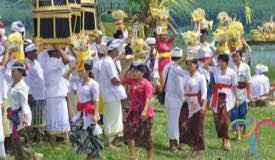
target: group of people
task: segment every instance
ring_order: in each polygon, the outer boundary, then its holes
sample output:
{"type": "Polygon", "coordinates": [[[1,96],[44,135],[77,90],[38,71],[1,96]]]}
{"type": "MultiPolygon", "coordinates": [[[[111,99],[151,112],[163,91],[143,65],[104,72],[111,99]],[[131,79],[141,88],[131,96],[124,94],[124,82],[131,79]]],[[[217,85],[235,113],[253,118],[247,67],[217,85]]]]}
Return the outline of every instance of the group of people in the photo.
{"type": "MultiPolygon", "coordinates": [[[[137,159],[136,146],[143,146],[147,152],[147,160],[153,160],[152,128],[154,111],[151,101],[155,93],[160,95],[165,92],[165,107],[167,114],[167,127],[170,151],[178,151],[182,149],[181,144],[190,145],[192,152],[204,150],[206,146],[204,135],[204,122],[209,108],[212,107],[217,136],[222,139],[222,148],[228,151],[232,149],[229,139],[229,124],[231,120],[246,118],[249,101],[258,96],[259,91],[253,84],[257,85],[261,78],[264,83],[259,86],[265,94],[269,92],[268,78],[264,74],[268,71],[264,65],[256,67],[257,74],[251,78],[250,67],[242,59],[251,52],[250,47],[243,40],[243,46],[239,47],[229,46],[228,51],[220,53],[213,43],[208,43],[208,28],[199,28],[198,42],[195,47],[187,47],[187,52],[183,53],[182,49],[177,47],[172,49],[171,46],[178,34],[174,27],[168,22],[168,27],[172,32],[170,38],[167,31],[162,31],[155,36],[147,38],[143,48],[134,52],[142,52],[145,47],[147,57],[132,61],[127,59],[124,52],[127,52],[128,32],[126,28],[118,28],[110,41],[104,42],[102,32],[98,31],[95,36],[95,41],[91,44],[89,40],[87,44],[96,54],[92,59],[80,59],[78,55],[79,51],[76,46],[60,47],[56,43],[39,53],[36,44],[24,38],[25,34],[24,25],[19,20],[12,24],[11,30],[15,33],[20,33],[24,42],[23,51],[26,58],[22,60],[16,59],[11,45],[5,45],[6,38],[4,29],[0,28],[0,50],[1,54],[0,69],[0,104],[3,109],[0,113],[0,156],[5,158],[5,150],[15,155],[17,160],[26,159],[42,159],[43,155],[32,151],[30,146],[26,144],[31,140],[40,141],[45,132],[49,134],[51,144],[54,148],[58,146],[57,140],[62,134],[71,141],[78,154],[87,154],[87,160],[100,156],[104,146],[100,138],[100,129],[98,122],[102,117],[99,112],[99,104],[103,104],[103,133],[106,138],[107,147],[112,150],[117,149],[122,136],[129,149],[130,159],[137,159]],[[70,92],[77,96],[78,102],[76,106],[69,106],[68,99],[70,92]],[[72,109],[76,107],[76,114],[72,115],[72,109]],[[186,69],[181,68],[182,64],[186,64],[186,69]],[[79,65],[80,61],[84,61],[83,65],[79,65]],[[125,64],[120,63],[125,60],[125,64]]],[[[240,123],[235,126],[237,140],[240,141],[246,127],[240,123]]]]}

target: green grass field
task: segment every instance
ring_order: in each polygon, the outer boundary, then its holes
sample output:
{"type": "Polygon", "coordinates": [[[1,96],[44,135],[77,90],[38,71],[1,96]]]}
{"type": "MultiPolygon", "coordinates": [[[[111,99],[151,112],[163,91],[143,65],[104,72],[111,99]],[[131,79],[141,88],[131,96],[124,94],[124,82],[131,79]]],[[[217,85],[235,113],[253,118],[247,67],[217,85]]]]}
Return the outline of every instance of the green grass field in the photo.
{"type": "MultiPolygon", "coordinates": [[[[249,154],[250,150],[249,139],[243,139],[239,145],[234,139],[235,135],[232,129],[230,131],[230,136],[232,140],[232,152],[226,152],[220,149],[221,145],[221,141],[216,138],[216,133],[214,128],[213,117],[212,113],[210,111],[205,122],[205,138],[207,145],[207,149],[201,153],[192,155],[189,151],[189,147],[185,146],[183,151],[177,153],[173,153],[168,150],[168,143],[166,129],[166,118],[165,109],[162,107],[156,107],[156,114],[155,114],[152,132],[153,132],[154,152],[154,160],[180,160],[184,159],[213,160],[245,160],[249,159],[249,154]]],[[[49,143],[44,143],[37,145],[33,145],[33,148],[35,151],[43,153],[45,156],[44,160],[81,160],[86,159],[84,155],[80,156],[76,155],[70,143],[62,143],[59,148],[59,149],[55,151],[50,147],[49,143]]],[[[260,138],[257,144],[257,150],[259,155],[261,156],[262,160],[275,160],[275,128],[271,128],[267,126],[260,127],[260,138]]],[[[249,108],[248,116],[254,116],[258,121],[264,118],[269,117],[275,121],[275,107],[259,108],[249,108]]],[[[128,150],[126,145],[123,146],[112,152],[107,149],[105,149],[103,153],[104,157],[108,160],[128,160],[128,150]]],[[[139,160],[143,160],[146,156],[146,151],[142,148],[138,149],[139,160]]],[[[14,158],[9,157],[8,160],[12,160],[14,158]]],[[[254,159],[252,156],[250,159],[254,159]]]]}

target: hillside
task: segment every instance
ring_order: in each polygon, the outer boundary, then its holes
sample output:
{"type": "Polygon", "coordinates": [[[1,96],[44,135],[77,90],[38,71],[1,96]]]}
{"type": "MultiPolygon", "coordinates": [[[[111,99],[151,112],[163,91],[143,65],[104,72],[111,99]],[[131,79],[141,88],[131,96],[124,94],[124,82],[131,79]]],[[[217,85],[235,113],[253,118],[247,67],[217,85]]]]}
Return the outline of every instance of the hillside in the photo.
{"type": "MultiPolygon", "coordinates": [[[[244,22],[245,21],[244,12],[244,0],[194,0],[191,7],[195,8],[199,7],[204,8],[207,14],[207,18],[215,20],[218,13],[223,10],[227,11],[231,16],[241,20],[244,22]]],[[[28,31],[31,31],[32,26],[31,13],[31,0],[1,0],[0,10],[0,14],[4,19],[7,26],[9,26],[12,21],[17,20],[22,20],[26,24],[28,31]]],[[[269,20],[272,15],[275,15],[275,5],[274,0],[251,0],[251,6],[253,10],[254,20],[253,18],[252,24],[248,25],[245,27],[247,30],[255,27],[265,20],[269,20]]],[[[128,0],[98,0],[102,7],[103,6],[110,7],[111,3],[114,8],[121,7],[129,7],[128,0]]],[[[191,22],[190,19],[190,15],[185,15],[179,14],[181,15],[174,15],[175,20],[176,20],[179,27],[189,26],[191,22]]]]}
{"type": "MultiPolygon", "coordinates": [[[[215,22],[217,14],[221,11],[226,11],[233,17],[235,17],[245,23],[244,6],[244,0],[193,0],[195,1],[191,4],[193,9],[194,8],[201,8],[205,9],[207,16],[208,19],[213,19],[215,22]]],[[[248,29],[253,28],[260,24],[265,20],[269,20],[272,15],[275,15],[275,5],[274,0],[251,0],[251,7],[253,11],[253,16],[254,18],[252,22],[253,23],[248,26],[245,27],[248,29]]],[[[104,6],[109,6],[109,8],[112,2],[113,7],[126,7],[130,4],[128,4],[128,0],[103,0],[99,2],[104,6]]],[[[181,14],[179,15],[173,15],[176,20],[178,25],[181,26],[186,26],[190,25],[191,21],[190,19],[190,15],[185,15],[181,14]]]]}

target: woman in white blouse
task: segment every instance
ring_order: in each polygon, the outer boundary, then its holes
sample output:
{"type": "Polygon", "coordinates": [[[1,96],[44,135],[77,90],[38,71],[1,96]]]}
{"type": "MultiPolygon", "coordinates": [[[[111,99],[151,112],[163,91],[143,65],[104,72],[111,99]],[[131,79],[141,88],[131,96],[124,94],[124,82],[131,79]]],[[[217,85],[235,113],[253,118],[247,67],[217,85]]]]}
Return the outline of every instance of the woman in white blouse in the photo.
{"type": "Polygon", "coordinates": [[[12,68],[12,75],[13,83],[8,93],[9,103],[10,107],[8,109],[8,118],[10,121],[10,131],[12,131],[13,151],[14,149],[15,158],[16,160],[23,159],[40,159],[44,156],[42,155],[37,153],[33,154],[30,152],[31,148],[27,148],[24,146],[28,146],[20,139],[25,135],[25,128],[31,125],[32,115],[32,113],[30,108],[28,104],[28,94],[29,90],[28,86],[27,86],[24,81],[22,77],[26,75],[25,71],[24,66],[22,63],[16,62],[15,63],[12,68]]]}
{"type": "MultiPolygon", "coordinates": [[[[214,113],[214,120],[217,134],[218,138],[222,138],[223,145],[223,149],[227,151],[231,151],[231,145],[229,139],[229,135],[228,133],[229,129],[230,117],[230,113],[231,109],[235,106],[239,106],[238,89],[237,87],[238,85],[236,72],[232,69],[228,67],[229,59],[229,55],[227,54],[219,54],[218,58],[219,66],[217,67],[209,67],[209,71],[213,73],[214,74],[215,82],[213,89],[211,100],[211,105],[213,109],[214,113]]],[[[204,67],[207,67],[211,61],[212,61],[215,56],[215,54],[212,58],[207,61],[204,65],[204,67]]]]}
{"type": "MultiPolygon", "coordinates": [[[[77,85],[77,95],[79,100],[77,106],[77,113],[72,119],[71,133],[70,138],[72,143],[78,154],[87,154],[87,160],[91,160],[100,155],[103,148],[103,145],[97,135],[94,135],[96,124],[100,118],[98,113],[99,91],[99,86],[97,82],[91,78],[92,74],[91,69],[92,71],[91,64],[85,63],[83,67],[77,69],[80,78],[77,85]]],[[[72,67],[63,75],[67,80],[68,78],[75,68],[76,67],[72,67]]]]}
{"type": "Polygon", "coordinates": [[[176,70],[177,74],[185,79],[184,90],[184,102],[180,113],[179,122],[180,138],[180,142],[186,144],[190,146],[192,151],[199,151],[205,149],[204,132],[204,115],[206,110],[207,104],[207,88],[206,81],[203,75],[197,71],[198,65],[198,60],[193,57],[188,57],[186,62],[188,70],[189,71],[185,71],[180,68],[172,68],[172,70],[176,70]]]}

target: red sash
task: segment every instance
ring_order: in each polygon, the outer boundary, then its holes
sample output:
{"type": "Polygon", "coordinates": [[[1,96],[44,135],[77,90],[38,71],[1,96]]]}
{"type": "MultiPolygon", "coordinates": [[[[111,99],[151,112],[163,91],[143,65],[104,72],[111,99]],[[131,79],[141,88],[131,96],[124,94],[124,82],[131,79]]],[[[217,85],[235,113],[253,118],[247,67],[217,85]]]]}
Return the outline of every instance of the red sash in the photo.
{"type": "Polygon", "coordinates": [[[188,93],[184,94],[184,96],[189,97],[198,97],[199,104],[202,105],[201,102],[201,92],[197,92],[199,93],[188,93]]]}
{"type": "MultiPolygon", "coordinates": [[[[199,93],[189,93],[183,94],[187,97],[198,97],[198,101],[201,106],[203,105],[201,99],[202,97],[201,92],[197,92],[199,93]]],[[[203,120],[204,119],[207,113],[207,111],[206,109],[203,113],[202,111],[203,116],[203,120]]]]}
{"type": "Polygon", "coordinates": [[[202,57],[198,59],[199,62],[204,63],[208,61],[209,57],[202,57]]]}
{"type": "Polygon", "coordinates": [[[78,102],[77,107],[77,111],[80,111],[78,112],[83,111],[84,111],[86,115],[90,114],[94,114],[94,109],[95,111],[94,105],[94,101],[90,100],[92,101],[90,101],[83,103],[78,102]]]}
{"type": "Polygon", "coordinates": [[[9,109],[8,108],[7,114],[7,118],[12,121],[12,137],[14,140],[18,140],[19,138],[19,133],[17,131],[17,125],[15,121],[13,119],[14,115],[17,114],[18,111],[17,110],[9,109]]]}
{"type": "Polygon", "coordinates": [[[245,88],[246,89],[247,97],[249,97],[250,93],[250,84],[247,82],[238,82],[238,88],[243,89],[245,88]]]}
{"type": "Polygon", "coordinates": [[[231,84],[230,84],[216,83],[218,84],[214,84],[212,96],[212,103],[211,104],[213,108],[216,108],[217,106],[218,90],[220,89],[227,88],[231,88],[231,84]]]}
{"type": "Polygon", "coordinates": [[[189,93],[183,94],[187,97],[200,97],[201,95],[200,91],[199,93],[189,93]]]}

